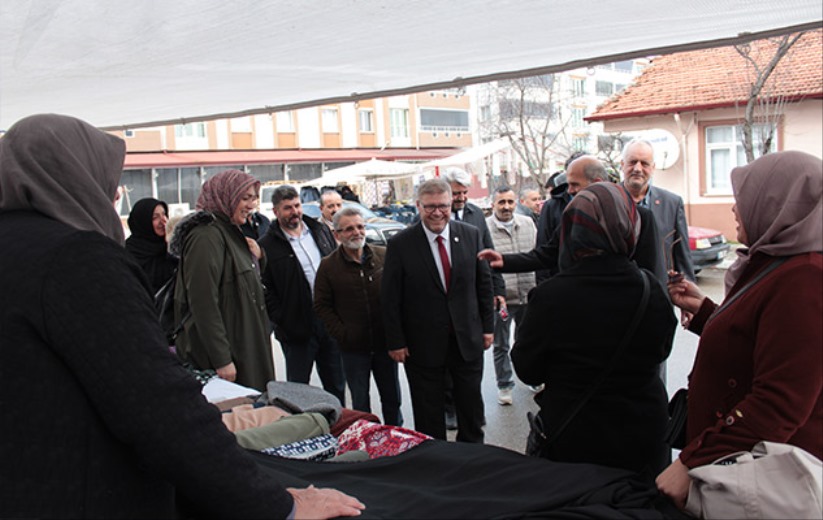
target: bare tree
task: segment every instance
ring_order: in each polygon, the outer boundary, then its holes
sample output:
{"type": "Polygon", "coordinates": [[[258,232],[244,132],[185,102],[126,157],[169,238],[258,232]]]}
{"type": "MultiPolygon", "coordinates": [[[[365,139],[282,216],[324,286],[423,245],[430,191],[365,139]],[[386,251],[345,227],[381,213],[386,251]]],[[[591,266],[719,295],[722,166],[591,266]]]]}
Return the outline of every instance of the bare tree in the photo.
{"type": "MultiPolygon", "coordinates": [[[[741,139],[748,164],[755,160],[756,155],[765,155],[770,151],[780,117],[782,116],[786,101],[780,90],[779,77],[773,75],[778,63],[786,56],[790,49],[804,33],[803,32],[770,39],[774,47],[774,53],[770,58],[762,56],[751,43],[735,45],[735,49],[745,61],[751,75],[751,81],[742,124],[742,134],[741,139]],[[759,135],[753,134],[756,127],[759,131],[759,135]],[[755,151],[755,145],[759,141],[759,147],[755,151]]],[[[772,46],[761,45],[756,48],[764,52],[770,51],[772,46]]]]}
{"type": "MultiPolygon", "coordinates": [[[[558,78],[551,74],[546,75],[499,81],[489,89],[489,104],[497,107],[497,112],[484,122],[486,132],[490,135],[496,135],[508,139],[514,152],[521,160],[540,192],[544,195],[544,186],[551,174],[552,158],[559,156],[566,157],[570,148],[564,132],[571,119],[571,114],[564,117],[559,108],[559,98],[558,78]]],[[[517,172],[515,181],[511,186],[519,190],[523,185],[523,172],[517,172]]]]}

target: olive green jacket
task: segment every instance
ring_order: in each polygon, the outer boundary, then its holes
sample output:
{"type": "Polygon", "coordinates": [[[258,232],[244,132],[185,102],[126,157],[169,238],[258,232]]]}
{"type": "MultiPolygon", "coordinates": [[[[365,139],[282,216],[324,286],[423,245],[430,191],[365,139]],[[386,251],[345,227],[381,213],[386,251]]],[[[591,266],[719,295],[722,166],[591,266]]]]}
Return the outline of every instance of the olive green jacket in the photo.
{"type": "Polygon", "coordinates": [[[260,268],[251,253],[239,227],[232,225],[224,215],[199,212],[179,223],[172,241],[172,247],[181,247],[182,255],[175,293],[175,316],[179,321],[188,308],[192,314],[176,342],[177,353],[183,361],[190,361],[199,369],[216,369],[234,362],[237,372],[236,383],[264,391],[267,382],[275,378],[268,322],[263,287],[260,281],[260,268]]]}

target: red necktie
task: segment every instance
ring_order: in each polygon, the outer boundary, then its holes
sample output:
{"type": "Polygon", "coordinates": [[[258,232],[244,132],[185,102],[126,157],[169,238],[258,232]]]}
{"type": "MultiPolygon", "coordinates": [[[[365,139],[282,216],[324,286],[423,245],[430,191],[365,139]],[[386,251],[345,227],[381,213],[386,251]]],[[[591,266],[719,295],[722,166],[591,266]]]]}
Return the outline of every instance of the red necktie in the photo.
{"type": "Polygon", "coordinates": [[[449,288],[450,282],[450,275],[451,269],[448,254],[444,244],[444,240],[442,236],[437,236],[438,248],[444,275],[446,292],[449,288]]]}

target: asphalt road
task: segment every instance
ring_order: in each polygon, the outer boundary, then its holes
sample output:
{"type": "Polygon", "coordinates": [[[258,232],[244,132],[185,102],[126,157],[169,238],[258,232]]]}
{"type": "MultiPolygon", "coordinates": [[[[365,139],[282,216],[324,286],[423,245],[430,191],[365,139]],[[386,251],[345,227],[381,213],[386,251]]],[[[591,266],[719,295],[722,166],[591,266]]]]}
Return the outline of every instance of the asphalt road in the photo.
{"type": "MultiPolygon", "coordinates": [[[[526,421],[526,411],[536,411],[538,407],[533,399],[534,393],[524,384],[517,380],[513,394],[513,405],[500,406],[497,401],[497,391],[491,349],[486,354],[484,366],[483,389],[487,424],[485,431],[485,443],[523,452],[528,429],[526,421]]],[[[667,363],[667,387],[670,395],[679,388],[684,387],[691,369],[698,342],[698,337],[678,326],[672,353],[667,363]]],[[[717,268],[704,269],[698,276],[698,285],[710,297],[717,302],[722,301],[725,270],[732,256],[717,268]]],[[[408,387],[402,366],[400,372],[401,391],[403,396],[402,409],[405,420],[405,427],[414,428],[413,418],[408,387]]],[[[273,339],[273,347],[277,380],[285,380],[285,364],[279,343],[273,339]]],[[[372,380],[372,410],[376,415],[380,415],[379,396],[372,380]]],[[[313,371],[311,384],[321,386],[317,373],[313,371]]],[[[454,439],[454,432],[449,432],[449,438],[454,439]]]]}

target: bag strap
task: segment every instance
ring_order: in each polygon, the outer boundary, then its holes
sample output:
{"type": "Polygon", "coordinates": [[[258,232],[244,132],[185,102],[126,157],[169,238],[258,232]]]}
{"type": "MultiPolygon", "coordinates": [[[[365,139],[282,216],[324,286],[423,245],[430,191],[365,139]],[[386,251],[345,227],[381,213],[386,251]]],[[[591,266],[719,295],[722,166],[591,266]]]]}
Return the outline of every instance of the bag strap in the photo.
{"type": "Polygon", "coordinates": [[[789,259],[789,257],[779,257],[774,260],[736,293],[724,301],[712,314],[707,320],[704,327],[718,315],[724,311],[734,302],[772,271],[789,259]]]}
{"type": "Polygon", "coordinates": [[[584,406],[590,399],[612,371],[630,341],[633,337],[638,327],[647,308],[650,294],[650,285],[648,277],[644,271],[640,270],[643,286],[641,298],[632,320],[626,332],[614,352],[609,363],[596,382],[591,386],[587,392],[556,430],[554,430],[546,442],[546,447],[555,441],[584,406]]]}

